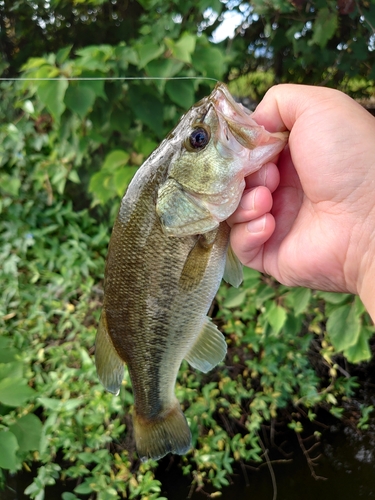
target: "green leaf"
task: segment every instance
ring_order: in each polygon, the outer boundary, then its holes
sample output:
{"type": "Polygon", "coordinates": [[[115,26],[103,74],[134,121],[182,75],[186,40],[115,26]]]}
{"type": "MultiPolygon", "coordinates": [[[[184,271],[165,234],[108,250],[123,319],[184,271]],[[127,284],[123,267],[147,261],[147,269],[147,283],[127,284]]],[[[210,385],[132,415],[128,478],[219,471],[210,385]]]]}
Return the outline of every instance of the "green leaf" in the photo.
{"type": "Polygon", "coordinates": [[[200,5],[200,9],[203,11],[207,9],[211,9],[218,14],[220,14],[223,9],[223,3],[219,0],[200,0],[199,5],[200,5]]]}
{"type": "Polygon", "coordinates": [[[215,47],[209,46],[197,46],[196,50],[192,56],[192,62],[194,67],[201,75],[220,80],[222,79],[225,71],[225,65],[224,56],[222,51],[215,47]]]}
{"type": "Polygon", "coordinates": [[[332,292],[318,292],[319,297],[323,298],[325,301],[331,304],[341,304],[345,302],[347,302],[353,298],[352,294],[347,294],[332,292]]]}
{"type": "Polygon", "coordinates": [[[338,351],[343,351],[357,343],[360,332],[361,325],[360,318],[356,313],[354,304],[346,304],[334,310],[330,315],[327,322],[327,332],[334,347],[338,351]]]}
{"type": "Polygon", "coordinates": [[[18,361],[14,361],[14,362],[5,363],[1,363],[0,366],[0,380],[6,378],[17,379],[21,379],[23,374],[23,363],[18,361]]]}
{"type": "Polygon", "coordinates": [[[18,353],[18,351],[16,349],[12,348],[1,348],[1,345],[0,348],[0,363],[7,363],[11,362],[15,360],[18,353]]]}
{"type": "Polygon", "coordinates": [[[110,66],[107,61],[113,56],[114,47],[106,44],[102,44],[100,45],[94,45],[83,47],[76,51],[76,54],[81,57],[76,59],[75,64],[76,62],[77,67],[81,67],[83,71],[98,71],[102,72],[106,74],[109,70],[110,66]]]}
{"type": "Polygon", "coordinates": [[[301,314],[305,312],[309,304],[312,294],[311,290],[306,288],[297,288],[293,290],[289,294],[291,301],[292,305],[295,315],[301,314]]]}
{"type": "Polygon", "coordinates": [[[9,194],[14,197],[18,195],[20,186],[21,186],[21,180],[15,177],[8,175],[4,173],[0,178],[1,184],[0,182],[0,187],[5,193],[9,194]]]}
{"type": "MultiPolygon", "coordinates": [[[[95,93],[96,97],[100,97],[104,99],[105,101],[109,100],[105,92],[104,86],[105,82],[102,80],[94,80],[92,81],[84,81],[83,85],[85,86],[83,87],[89,88],[95,93]]],[[[87,72],[83,72],[81,76],[84,77],[92,77],[103,76],[97,73],[87,72]]]]}
{"type": "Polygon", "coordinates": [[[12,432],[3,430],[0,433],[0,467],[4,469],[11,470],[15,470],[20,461],[17,458],[16,453],[19,448],[17,440],[15,436],[12,432]]]}
{"type": "Polygon", "coordinates": [[[125,111],[116,107],[112,111],[109,124],[112,130],[120,131],[118,132],[122,133],[130,128],[131,121],[131,114],[130,110],[125,111]]]}
{"type": "Polygon", "coordinates": [[[93,478],[89,478],[84,481],[84,482],[77,486],[74,490],[75,493],[82,494],[89,494],[93,491],[91,485],[92,481],[93,483],[93,478]]]}
{"type": "Polygon", "coordinates": [[[48,64],[48,60],[46,58],[38,57],[33,58],[33,57],[28,59],[26,63],[21,67],[22,71],[30,70],[31,69],[40,68],[40,67],[48,64]]]}
{"type": "Polygon", "coordinates": [[[355,344],[348,348],[344,350],[344,354],[350,363],[357,363],[370,360],[372,356],[369,345],[368,340],[368,333],[363,329],[360,333],[355,344]]]}
{"type": "Polygon", "coordinates": [[[181,70],[185,63],[170,59],[158,59],[154,60],[147,64],[146,69],[149,76],[168,78],[174,76],[181,70]]]}
{"type": "Polygon", "coordinates": [[[135,49],[131,47],[125,46],[118,46],[120,47],[116,47],[115,51],[116,55],[119,60],[122,67],[126,68],[128,64],[127,63],[133,64],[133,65],[137,66],[139,62],[138,55],[135,49]]]}
{"type": "Polygon", "coordinates": [[[267,318],[272,328],[277,335],[280,332],[284,325],[286,321],[287,317],[287,313],[285,309],[283,307],[279,306],[273,306],[267,314],[267,318]]]}
{"type": "Polygon", "coordinates": [[[163,122],[163,106],[158,97],[145,88],[141,89],[136,86],[134,86],[129,89],[129,105],[136,117],[152,129],[158,137],[162,137],[163,132],[162,128],[163,122]]]}
{"type": "Polygon", "coordinates": [[[138,168],[134,166],[129,166],[121,169],[116,172],[114,176],[114,184],[116,187],[116,191],[119,196],[124,196],[125,191],[138,168]]]}
{"type": "Polygon", "coordinates": [[[62,402],[62,406],[65,411],[70,412],[75,409],[82,405],[82,399],[80,398],[72,398],[62,402]]]}
{"type": "Polygon", "coordinates": [[[60,49],[57,53],[56,56],[56,63],[59,65],[63,64],[65,62],[69,55],[73,46],[72,44],[68,46],[60,49]]]}
{"type": "Polygon", "coordinates": [[[68,109],[78,114],[82,119],[91,111],[95,101],[96,95],[93,89],[86,85],[81,83],[77,85],[70,85],[66,92],[64,101],[68,109]]]}
{"type": "Polygon", "coordinates": [[[64,492],[61,497],[62,499],[63,500],[79,500],[79,498],[77,496],[70,492],[64,492]]]}
{"type": "Polygon", "coordinates": [[[59,80],[55,81],[45,81],[39,82],[38,86],[37,91],[38,96],[42,102],[46,107],[56,121],[59,121],[60,117],[65,110],[65,106],[64,99],[65,93],[68,87],[68,80],[64,78],[60,78],[59,80]]]}
{"type": "Polygon", "coordinates": [[[256,294],[255,299],[256,307],[259,308],[262,306],[265,301],[270,299],[274,297],[275,295],[275,290],[271,287],[265,284],[263,284],[259,286],[258,293],[256,294]]]}
{"type": "Polygon", "coordinates": [[[147,157],[157,148],[158,144],[153,140],[148,137],[140,136],[135,140],[134,145],[134,149],[135,147],[136,151],[147,157]]]}
{"type": "Polygon", "coordinates": [[[188,33],[184,33],[180,39],[176,43],[174,40],[167,38],[165,40],[166,44],[171,51],[174,58],[186,63],[190,64],[192,62],[191,58],[191,54],[194,52],[196,43],[196,36],[188,33]]]}
{"type": "Polygon", "coordinates": [[[337,28],[338,24],[338,20],[337,11],[332,11],[326,7],[319,10],[313,26],[313,35],[309,45],[316,44],[323,48],[327,45],[327,43],[333,36],[337,28]]]}
{"type": "Polygon", "coordinates": [[[33,450],[39,450],[40,441],[42,432],[42,423],[36,415],[32,414],[28,414],[18,419],[16,423],[9,427],[10,431],[16,436],[18,443],[20,452],[25,452],[33,450]]]}
{"type": "Polygon", "coordinates": [[[138,56],[139,62],[138,66],[140,69],[146,67],[147,63],[159,57],[163,54],[164,50],[164,44],[146,43],[138,46],[137,49],[138,56]]]}
{"type": "Polygon", "coordinates": [[[231,288],[228,292],[227,298],[225,300],[223,304],[223,307],[229,308],[233,308],[241,306],[244,302],[246,298],[247,292],[247,290],[239,289],[235,288],[231,288]]]}
{"type": "Polygon", "coordinates": [[[0,336],[0,353],[4,348],[8,348],[10,343],[10,340],[11,339],[0,336]]]}
{"type": "Polygon", "coordinates": [[[5,378],[0,381],[0,402],[5,405],[15,407],[20,406],[27,402],[31,397],[35,395],[35,391],[30,387],[27,384],[26,380],[22,379],[5,378]]]}
{"type": "Polygon", "coordinates": [[[144,8],[147,10],[149,10],[155,6],[159,3],[159,0],[138,0],[138,3],[144,8]]]}
{"type": "Polygon", "coordinates": [[[80,179],[76,170],[71,170],[68,175],[68,179],[72,182],[78,184],[80,183],[80,179]]]}
{"type": "Polygon", "coordinates": [[[109,153],[105,158],[104,163],[101,170],[105,170],[108,172],[112,172],[125,165],[126,165],[129,159],[129,155],[126,151],[118,149],[120,150],[114,150],[109,153]]]}
{"type": "Polygon", "coordinates": [[[54,411],[58,410],[61,406],[62,403],[60,399],[51,398],[45,397],[39,397],[38,400],[44,407],[53,411],[54,411]]]}
{"type": "Polygon", "coordinates": [[[177,104],[181,107],[187,110],[194,104],[195,98],[194,85],[192,81],[180,80],[172,80],[167,82],[165,88],[166,92],[172,101],[177,104]]]}
{"type": "Polygon", "coordinates": [[[113,193],[108,187],[108,183],[110,178],[109,174],[105,170],[101,170],[93,175],[90,180],[89,187],[89,192],[94,194],[94,195],[101,204],[105,204],[113,195],[113,193]]]}

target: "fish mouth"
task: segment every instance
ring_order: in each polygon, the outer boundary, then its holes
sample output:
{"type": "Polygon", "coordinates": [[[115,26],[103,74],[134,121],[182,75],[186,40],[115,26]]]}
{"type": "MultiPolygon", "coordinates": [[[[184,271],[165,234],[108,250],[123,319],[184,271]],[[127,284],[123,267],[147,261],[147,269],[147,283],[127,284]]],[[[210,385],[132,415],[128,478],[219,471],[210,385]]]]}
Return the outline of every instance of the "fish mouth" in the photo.
{"type": "MultiPolygon", "coordinates": [[[[264,128],[256,123],[251,117],[252,112],[240,103],[236,102],[230,93],[226,85],[222,83],[218,83],[210,96],[210,100],[221,122],[225,122],[228,128],[235,138],[241,145],[250,150],[255,149],[258,145],[260,135],[263,135],[264,128]]],[[[286,142],[288,136],[288,132],[280,132],[267,135],[269,144],[282,142],[286,142]]]]}
{"type": "Polygon", "coordinates": [[[248,149],[254,149],[256,145],[257,132],[254,128],[253,123],[249,123],[249,119],[251,112],[241,104],[236,102],[233,98],[228,89],[227,86],[222,83],[218,83],[215,88],[210,97],[211,103],[222,125],[225,124],[227,129],[229,129],[238,143],[248,149]]]}

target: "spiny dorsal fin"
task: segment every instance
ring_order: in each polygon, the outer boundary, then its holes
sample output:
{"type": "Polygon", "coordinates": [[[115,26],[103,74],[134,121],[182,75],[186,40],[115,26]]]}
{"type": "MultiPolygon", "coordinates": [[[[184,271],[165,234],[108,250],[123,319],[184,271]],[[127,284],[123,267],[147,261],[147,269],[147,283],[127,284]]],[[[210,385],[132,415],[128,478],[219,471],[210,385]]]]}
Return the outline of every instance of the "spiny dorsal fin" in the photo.
{"type": "Polygon", "coordinates": [[[230,245],[229,244],[227,252],[225,267],[223,279],[228,283],[237,288],[240,286],[243,280],[243,266],[234,253],[230,245]]]}
{"type": "Polygon", "coordinates": [[[227,346],[223,334],[218,329],[215,324],[211,322],[210,318],[207,317],[203,327],[196,340],[189,352],[185,357],[185,358],[191,366],[205,373],[206,373],[224,359],[227,351],[227,346]]]}
{"type": "Polygon", "coordinates": [[[113,394],[118,395],[124,375],[124,363],[116,352],[109,336],[108,331],[105,311],[103,310],[100,320],[95,343],[95,360],[97,372],[100,381],[106,389],[113,394]]]}

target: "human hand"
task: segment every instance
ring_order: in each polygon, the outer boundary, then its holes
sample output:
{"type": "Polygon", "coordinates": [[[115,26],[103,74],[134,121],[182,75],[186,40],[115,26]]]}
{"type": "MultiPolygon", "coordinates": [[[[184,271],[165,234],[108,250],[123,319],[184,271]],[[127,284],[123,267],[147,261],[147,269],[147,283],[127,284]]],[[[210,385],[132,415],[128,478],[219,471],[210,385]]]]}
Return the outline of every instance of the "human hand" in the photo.
{"type": "Polygon", "coordinates": [[[375,159],[375,118],[353,100],[341,92],[326,88],[287,84],[276,86],[269,91],[252,116],[270,132],[290,130],[289,146],[281,153],[276,165],[269,163],[256,173],[247,178],[247,185],[240,206],[227,222],[231,225],[231,246],[243,264],[273,276],[280,282],[289,286],[303,286],[316,289],[359,294],[370,313],[375,319],[375,159]]]}

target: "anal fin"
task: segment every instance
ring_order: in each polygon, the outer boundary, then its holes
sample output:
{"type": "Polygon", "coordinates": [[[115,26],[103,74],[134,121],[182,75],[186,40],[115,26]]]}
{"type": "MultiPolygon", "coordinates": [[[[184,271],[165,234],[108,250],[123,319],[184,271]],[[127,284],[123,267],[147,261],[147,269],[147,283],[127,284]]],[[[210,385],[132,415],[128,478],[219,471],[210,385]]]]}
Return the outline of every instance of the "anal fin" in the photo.
{"type": "Polygon", "coordinates": [[[100,320],[95,343],[95,360],[98,377],[100,381],[107,390],[113,394],[118,395],[124,375],[124,363],[118,355],[115,350],[109,335],[108,330],[105,311],[103,310],[100,320]]]}
{"type": "Polygon", "coordinates": [[[228,283],[237,288],[240,286],[243,280],[243,266],[237,257],[234,253],[230,245],[229,244],[227,252],[225,267],[223,279],[228,283]]]}
{"type": "Polygon", "coordinates": [[[189,352],[185,357],[185,358],[191,366],[205,373],[209,371],[225,358],[227,350],[227,346],[223,335],[212,321],[207,317],[203,327],[196,340],[189,352]]]}

